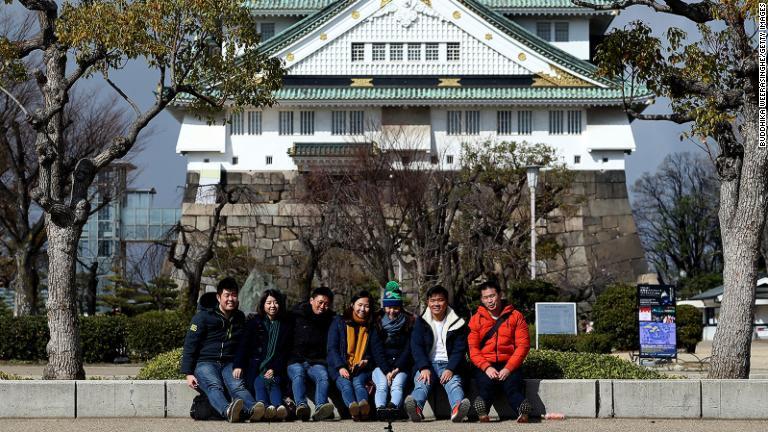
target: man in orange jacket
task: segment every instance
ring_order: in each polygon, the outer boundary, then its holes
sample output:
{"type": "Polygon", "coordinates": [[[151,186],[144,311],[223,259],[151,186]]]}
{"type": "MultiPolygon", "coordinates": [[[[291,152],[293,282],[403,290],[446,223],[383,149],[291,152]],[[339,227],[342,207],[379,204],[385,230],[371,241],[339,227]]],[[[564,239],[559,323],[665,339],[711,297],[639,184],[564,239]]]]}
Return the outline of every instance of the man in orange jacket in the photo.
{"type": "Polygon", "coordinates": [[[490,281],[480,285],[481,300],[482,304],[470,320],[469,325],[470,332],[468,339],[470,358],[474,366],[474,376],[479,395],[473,403],[481,422],[490,421],[488,411],[493,400],[493,394],[497,387],[502,387],[512,408],[518,412],[518,422],[527,423],[530,405],[525,399],[521,366],[530,349],[530,341],[527,324],[523,315],[511,305],[506,304],[501,298],[500,288],[496,282],[490,281]]]}

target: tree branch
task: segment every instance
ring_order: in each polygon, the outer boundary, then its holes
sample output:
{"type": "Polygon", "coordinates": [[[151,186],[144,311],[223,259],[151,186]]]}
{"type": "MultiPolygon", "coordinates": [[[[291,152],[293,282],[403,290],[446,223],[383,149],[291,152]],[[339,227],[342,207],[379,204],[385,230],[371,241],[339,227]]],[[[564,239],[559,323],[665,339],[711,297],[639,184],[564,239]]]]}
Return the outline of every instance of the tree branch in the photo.
{"type": "Polygon", "coordinates": [[[126,94],[109,78],[105,76],[104,78],[107,83],[130,105],[133,109],[137,116],[141,116],[141,111],[136,103],[126,94]]]}
{"type": "Polygon", "coordinates": [[[697,3],[686,3],[681,0],[663,0],[665,4],[661,4],[652,0],[618,0],[612,3],[602,5],[598,5],[588,1],[580,0],[571,0],[575,5],[596,10],[623,10],[636,5],[646,6],[658,12],[667,13],[685,17],[697,23],[704,23],[715,20],[713,10],[718,7],[707,0],[697,3]]]}
{"type": "Polygon", "coordinates": [[[22,110],[25,115],[25,116],[30,117],[30,113],[29,112],[13,94],[4,87],[0,85],[0,90],[1,90],[22,110]]]}

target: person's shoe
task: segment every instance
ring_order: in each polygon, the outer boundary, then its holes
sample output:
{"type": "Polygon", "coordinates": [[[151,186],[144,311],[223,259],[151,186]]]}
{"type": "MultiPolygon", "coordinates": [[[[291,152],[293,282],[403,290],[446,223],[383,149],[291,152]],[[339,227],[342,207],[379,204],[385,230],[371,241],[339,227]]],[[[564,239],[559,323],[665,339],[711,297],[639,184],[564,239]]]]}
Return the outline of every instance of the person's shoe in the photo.
{"type": "Polygon", "coordinates": [[[316,406],[314,415],[312,417],[314,421],[320,421],[334,418],[334,406],[330,403],[324,403],[316,406]]]}
{"type": "Polygon", "coordinates": [[[451,415],[451,421],[457,423],[461,423],[467,414],[471,405],[469,399],[465,398],[455,405],[452,410],[451,415]]]}
{"type": "Polygon", "coordinates": [[[279,421],[285,420],[287,418],[288,414],[288,409],[283,405],[281,405],[276,408],[275,414],[275,418],[279,421]]]}
{"type": "Polygon", "coordinates": [[[524,399],[521,403],[518,409],[518,414],[517,423],[529,423],[529,416],[531,409],[531,405],[527,399],[524,399]]]}
{"type": "Polygon", "coordinates": [[[240,421],[240,418],[243,407],[243,400],[239,399],[233,399],[227,407],[225,412],[227,421],[231,423],[235,423],[240,421]]]}
{"type": "Polygon", "coordinates": [[[424,418],[422,410],[418,405],[415,399],[411,396],[407,396],[404,402],[404,405],[407,413],[410,420],[414,422],[421,422],[424,418]]]}
{"type": "Polygon", "coordinates": [[[370,413],[370,406],[368,402],[369,401],[363,400],[365,401],[358,402],[359,412],[360,416],[364,419],[368,417],[370,413]]]}
{"type": "Polygon", "coordinates": [[[295,402],[289,397],[285,397],[283,400],[283,405],[286,409],[287,412],[286,419],[295,419],[297,415],[296,412],[296,407],[297,409],[295,402]]]}
{"type": "Polygon", "coordinates": [[[353,402],[349,404],[348,409],[350,414],[352,418],[356,420],[360,413],[359,406],[357,402],[353,402]]]}
{"type": "Polygon", "coordinates": [[[268,420],[269,420],[273,419],[276,415],[276,408],[272,405],[271,405],[266,408],[263,419],[268,420]]]}
{"type": "Polygon", "coordinates": [[[250,410],[250,422],[256,422],[260,420],[264,417],[265,413],[265,404],[262,402],[256,402],[250,410]]]}
{"type": "Polygon", "coordinates": [[[490,422],[490,416],[489,418],[488,408],[484,400],[480,397],[476,397],[473,404],[475,410],[478,416],[479,422],[484,423],[490,422]]]}
{"type": "Polygon", "coordinates": [[[310,417],[310,408],[305,404],[299,404],[296,409],[296,417],[302,421],[308,421],[310,417]]]}

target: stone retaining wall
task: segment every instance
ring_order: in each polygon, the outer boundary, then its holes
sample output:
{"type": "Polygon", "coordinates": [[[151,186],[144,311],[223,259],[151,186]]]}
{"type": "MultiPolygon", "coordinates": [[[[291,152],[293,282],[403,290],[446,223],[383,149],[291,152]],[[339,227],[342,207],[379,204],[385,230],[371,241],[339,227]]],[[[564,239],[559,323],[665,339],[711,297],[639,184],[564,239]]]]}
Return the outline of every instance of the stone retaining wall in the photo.
{"type": "MultiPolygon", "coordinates": [[[[596,418],[701,418],[768,419],[768,380],[526,380],[526,397],[531,401],[536,415],[549,412],[562,413],[569,417],[596,418]]],[[[63,418],[86,417],[188,417],[192,399],[196,393],[187,387],[185,381],[56,381],[0,381],[0,418],[23,418],[42,417],[63,418]]],[[[449,409],[443,390],[436,388],[424,410],[426,417],[448,418],[449,409]]],[[[499,398],[490,414],[504,418],[512,416],[508,404],[499,398]]],[[[468,397],[474,398],[474,388],[467,388],[468,397]]]]}

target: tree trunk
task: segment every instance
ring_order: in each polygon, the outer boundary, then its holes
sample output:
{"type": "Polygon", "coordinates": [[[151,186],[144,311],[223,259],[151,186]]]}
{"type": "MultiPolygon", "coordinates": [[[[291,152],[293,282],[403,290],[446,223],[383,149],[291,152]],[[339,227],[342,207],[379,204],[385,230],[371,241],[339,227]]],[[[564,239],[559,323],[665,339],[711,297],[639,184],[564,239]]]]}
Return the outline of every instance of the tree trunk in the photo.
{"type": "Polygon", "coordinates": [[[46,304],[50,339],[47,345],[48,362],[43,375],[43,379],[85,379],[85,373],[83,367],[80,343],[79,323],[76,302],[76,287],[75,280],[77,245],[81,232],[81,227],[77,225],[73,226],[61,227],[55,224],[48,215],[47,222],[49,266],[48,285],[48,300],[46,304]]]}
{"type": "Polygon", "coordinates": [[[197,266],[193,269],[189,271],[184,271],[187,281],[186,297],[182,303],[185,312],[193,314],[195,313],[200,292],[201,281],[204,265],[200,266],[197,266]]]}
{"type": "Polygon", "coordinates": [[[18,247],[15,256],[15,260],[16,274],[13,283],[15,294],[14,316],[27,316],[37,313],[37,282],[38,280],[34,266],[34,258],[32,253],[28,244],[23,244],[18,247]]]}
{"type": "Polygon", "coordinates": [[[744,155],[738,175],[734,180],[723,180],[721,187],[720,220],[722,236],[724,263],[724,289],[717,329],[714,337],[712,357],[709,378],[748,379],[750,370],[750,352],[753,329],[754,309],[757,266],[760,255],[760,238],[765,222],[765,215],[768,208],[768,149],[757,147],[757,106],[744,110],[746,121],[742,130],[744,137],[744,155]]]}
{"type": "Polygon", "coordinates": [[[89,316],[94,316],[96,313],[97,296],[98,280],[98,262],[94,261],[89,268],[88,280],[87,284],[86,293],[86,311],[89,316]]]}

